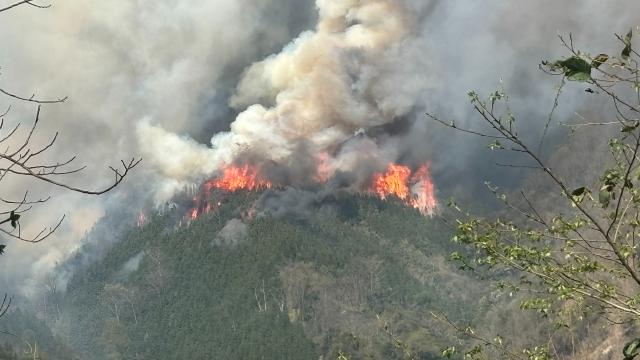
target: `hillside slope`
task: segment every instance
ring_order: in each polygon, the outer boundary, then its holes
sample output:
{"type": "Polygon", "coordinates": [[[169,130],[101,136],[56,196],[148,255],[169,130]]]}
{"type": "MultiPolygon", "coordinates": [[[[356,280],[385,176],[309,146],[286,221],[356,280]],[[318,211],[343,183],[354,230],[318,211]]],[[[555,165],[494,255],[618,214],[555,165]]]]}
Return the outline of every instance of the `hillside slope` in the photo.
{"type": "Polygon", "coordinates": [[[430,310],[445,310],[457,319],[470,321],[488,305],[475,281],[458,274],[445,259],[449,246],[447,232],[440,223],[398,203],[342,194],[332,199],[331,211],[320,209],[304,217],[249,216],[258,193],[238,193],[225,199],[218,210],[189,223],[176,224],[174,212],[152,216],[147,225],[131,231],[99,261],[74,275],[69,282],[65,296],[58,300],[63,310],[52,326],[83,359],[301,359],[336,358],[340,352],[355,358],[400,359],[403,352],[393,346],[392,336],[398,336],[424,359],[436,358],[435,354],[450,341],[451,329],[435,322],[429,314],[430,310]]]}

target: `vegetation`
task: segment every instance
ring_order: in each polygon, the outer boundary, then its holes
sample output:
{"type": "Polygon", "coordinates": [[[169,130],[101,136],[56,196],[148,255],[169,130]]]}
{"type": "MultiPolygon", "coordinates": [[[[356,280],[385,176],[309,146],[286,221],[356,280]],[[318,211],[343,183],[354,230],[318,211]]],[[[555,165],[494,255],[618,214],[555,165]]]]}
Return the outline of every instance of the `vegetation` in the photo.
{"type": "MultiPolygon", "coordinates": [[[[5,149],[0,155],[0,181],[16,180],[22,183],[27,183],[26,178],[34,179],[68,191],[94,195],[102,195],[117,187],[134,167],[141,161],[134,158],[127,162],[121,160],[122,168],[119,169],[109,166],[115,178],[110,185],[97,190],[86,189],[74,185],[70,178],[82,172],[87,166],[76,165],[77,154],[65,160],[42,159],[48,155],[56,143],[58,137],[58,133],[48,135],[51,139],[42,145],[34,140],[36,131],[41,118],[42,105],[64,103],[67,97],[50,100],[38,99],[35,94],[28,96],[21,96],[0,87],[0,94],[9,100],[35,107],[35,115],[33,123],[27,130],[23,139],[19,139],[21,122],[11,128],[5,128],[5,119],[11,114],[12,106],[8,106],[6,110],[0,114],[0,144],[5,149]]],[[[22,233],[20,223],[21,218],[35,207],[48,202],[52,197],[30,198],[28,185],[22,191],[22,195],[18,198],[12,195],[0,194],[0,225],[9,225],[8,230],[4,227],[0,227],[0,233],[6,237],[32,243],[40,242],[51,236],[62,225],[64,214],[55,225],[49,227],[43,226],[42,230],[34,235],[26,235],[22,233]]],[[[1,15],[23,5],[41,9],[46,9],[52,5],[41,5],[31,0],[21,0],[0,8],[1,15]]],[[[6,245],[0,245],[0,255],[4,252],[6,245]]]]}
{"type": "Polygon", "coordinates": [[[15,309],[4,316],[0,325],[0,334],[3,334],[4,346],[0,351],[0,359],[24,359],[53,360],[60,359],[71,360],[76,359],[73,355],[71,349],[65,345],[55,336],[51,330],[43,320],[36,317],[32,312],[21,310],[18,306],[15,309]]]}
{"type": "MultiPolygon", "coordinates": [[[[62,103],[66,101],[66,97],[53,100],[45,100],[37,98],[34,94],[25,98],[0,87],[0,94],[10,100],[24,104],[36,106],[34,121],[23,139],[19,139],[21,123],[19,121],[13,128],[5,128],[5,118],[10,115],[12,105],[8,106],[6,110],[0,114],[0,143],[5,149],[0,155],[0,182],[14,181],[14,183],[27,184],[22,190],[20,197],[16,197],[12,194],[0,194],[0,233],[3,237],[31,243],[38,243],[50,237],[60,227],[66,215],[61,216],[58,222],[51,226],[43,226],[39,232],[25,235],[22,230],[21,221],[33,209],[46,203],[51,199],[51,195],[33,199],[29,194],[31,185],[26,179],[34,179],[69,191],[92,195],[102,195],[116,188],[140,161],[134,158],[127,162],[121,161],[122,169],[117,169],[110,166],[115,178],[111,184],[101,189],[95,190],[87,189],[73,185],[72,177],[83,171],[87,166],[75,165],[76,155],[64,160],[41,159],[47,156],[56,143],[58,137],[58,133],[50,135],[50,140],[44,144],[38,144],[34,139],[43,105],[62,103]]],[[[30,6],[35,8],[44,9],[51,6],[38,4],[30,0],[21,0],[0,8],[0,15],[21,6],[30,6]]],[[[5,294],[0,307],[0,318],[7,313],[13,299],[5,294]]],[[[0,255],[4,254],[7,244],[0,244],[0,255]]]]}
{"type": "MultiPolygon", "coordinates": [[[[385,203],[371,198],[340,194],[334,200],[335,211],[320,211],[303,220],[265,216],[248,217],[249,211],[258,195],[254,193],[240,193],[227,197],[216,212],[203,216],[187,225],[175,220],[186,214],[176,209],[152,216],[148,224],[139,229],[133,229],[98,262],[74,274],[64,296],[56,300],[61,313],[50,312],[46,321],[76,352],[79,358],[106,359],[206,358],[279,359],[335,359],[342,354],[351,359],[405,359],[405,352],[393,344],[405,343],[419,359],[434,359],[455,333],[431,316],[430,310],[447,309],[456,321],[472,321],[489,308],[492,301],[475,279],[457,275],[444,258],[450,248],[447,228],[398,202],[385,203]],[[231,224],[237,227],[237,238],[221,239],[222,229],[231,224]]],[[[53,297],[48,297],[49,306],[53,306],[53,297]]]]}
{"type": "MultiPolygon", "coordinates": [[[[4,185],[4,193],[0,194],[0,233],[3,239],[12,239],[32,243],[38,243],[48,238],[56,232],[63,222],[65,214],[53,226],[42,226],[40,231],[33,234],[26,234],[22,231],[21,220],[28,216],[31,210],[46,203],[51,199],[50,195],[37,198],[33,198],[30,194],[33,184],[28,180],[35,180],[67,191],[93,195],[102,195],[117,187],[140,161],[134,158],[126,162],[121,160],[122,168],[109,167],[114,177],[110,184],[96,190],[88,189],[74,185],[74,178],[87,167],[76,164],[77,155],[62,160],[50,158],[51,152],[58,138],[58,133],[48,134],[49,140],[42,144],[35,140],[43,106],[50,104],[58,104],[66,101],[67,97],[49,100],[39,98],[34,94],[30,96],[22,96],[0,87],[0,94],[6,100],[34,108],[35,115],[31,126],[26,129],[24,138],[20,138],[22,130],[20,122],[10,128],[6,127],[5,119],[10,117],[13,104],[8,105],[6,109],[0,113],[0,144],[4,149],[0,156],[0,180],[4,185]],[[7,182],[22,186],[21,193],[17,198],[15,194],[16,188],[7,194],[7,182]]],[[[13,298],[5,294],[0,305],[0,316],[4,321],[2,334],[12,337],[12,342],[19,342],[17,354],[10,345],[0,347],[0,359],[47,359],[48,355],[37,349],[38,340],[48,343],[53,355],[57,358],[71,358],[66,350],[55,341],[46,325],[34,322],[35,318],[26,316],[19,310],[8,313],[13,298]],[[7,324],[15,325],[15,328],[6,328],[7,324]],[[32,339],[35,330],[39,336],[32,339]]],[[[20,0],[0,7],[0,16],[19,7],[31,7],[43,9],[51,6],[38,4],[32,0],[20,0]]],[[[0,256],[6,252],[7,244],[0,244],[0,256]]]]}
{"type": "MultiPolygon", "coordinates": [[[[98,260],[77,268],[61,293],[53,279],[42,295],[42,308],[7,311],[11,300],[5,296],[0,306],[1,332],[11,342],[0,345],[0,359],[207,359],[435,359],[439,358],[544,360],[585,357],[586,352],[609,357],[619,354],[628,360],[640,357],[637,321],[640,314],[640,276],[638,251],[640,230],[640,54],[633,48],[633,30],[619,39],[621,54],[591,54],[577,50],[572,37],[560,39],[569,53],[566,59],[542,62],[541,69],[561,80],[540,139],[532,143],[520,130],[520,120],[511,108],[506,91],[501,89],[484,98],[474,91],[468,95],[486,130],[467,129],[429,114],[432,119],[458,131],[489,139],[490,150],[513,152],[520,162],[498,165],[533,171],[531,188],[502,191],[488,183],[488,187],[505,206],[502,212],[481,217],[466,213],[451,201],[454,230],[393,200],[385,202],[365,196],[334,194],[330,207],[293,218],[253,213],[258,194],[247,192],[220,197],[220,208],[195,220],[186,220],[184,209],[174,207],[129,230],[98,260]],[[568,86],[584,86],[583,96],[609,100],[602,112],[587,115],[604,119],[564,124],[574,136],[587,135],[593,148],[575,158],[602,157],[601,149],[606,146],[608,154],[599,177],[567,171],[560,156],[543,156],[544,141],[568,86]],[[453,246],[447,239],[453,231],[457,250],[450,257],[469,273],[457,273],[445,257],[453,246]],[[601,345],[584,344],[595,337],[616,339],[601,345]]],[[[34,107],[35,119],[24,140],[14,139],[18,127],[5,132],[0,141],[13,144],[0,157],[0,182],[7,177],[30,177],[70,191],[98,195],[114,189],[140,161],[122,162],[122,169],[111,168],[116,179],[102,190],[85,190],[59,180],[61,176],[73,176],[84,168],[71,166],[75,159],[37,163],[38,157],[52,148],[57,137],[40,147],[31,142],[44,104],[64,102],[66,98],[46,101],[0,89],[5,97],[34,107]]],[[[47,239],[60,225],[61,221],[32,236],[22,236],[19,220],[35,206],[48,202],[49,198],[31,199],[27,188],[18,199],[0,197],[0,233],[19,240],[36,243],[47,239]]],[[[28,0],[0,8],[0,13],[21,6],[45,7],[28,0]]],[[[0,118],[10,115],[10,106],[0,118]]],[[[570,149],[571,139],[561,150],[570,149]]]]}
{"type": "MultiPolygon", "coordinates": [[[[431,116],[435,120],[454,129],[490,139],[489,147],[496,151],[512,151],[521,162],[502,165],[514,168],[531,170],[542,185],[534,192],[523,189],[512,194],[504,194],[489,184],[489,188],[503,203],[506,209],[501,216],[486,218],[464,214],[455,204],[451,205],[458,213],[454,241],[468,246],[469,252],[455,252],[452,257],[468,270],[488,269],[495,272],[506,271],[508,275],[499,277],[498,286],[512,293],[524,292],[521,309],[532,310],[551,320],[556,330],[551,332],[549,340],[539,346],[519,351],[505,344],[504,333],[487,335],[481,324],[478,329],[455,326],[475,340],[474,346],[463,354],[467,359],[480,359],[497,357],[531,359],[561,358],[564,329],[583,331],[585,319],[605,319],[610,324],[609,331],[618,330],[622,339],[637,336],[636,325],[640,311],[640,275],[638,271],[638,256],[640,217],[640,86],[639,57],[632,45],[633,31],[618,37],[622,50],[619,56],[603,54],[594,56],[576,49],[572,37],[560,39],[570,54],[566,59],[542,63],[541,67],[546,73],[561,77],[556,99],[538,144],[530,144],[519,130],[519,120],[510,107],[507,93],[501,89],[482,99],[475,91],[469,94],[472,105],[487,128],[480,131],[465,129],[431,116]],[[590,114],[603,120],[573,123],[566,126],[575,133],[596,134],[583,161],[591,161],[595,158],[606,158],[600,178],[589,179],[587,174],[569,174],[541,155],[544,138],[555,111],[562,102],[562,89],[569,84],[586,88],[583,96],[608,98],[609,104],[603,103],[602,113],[590,114]],[[610,158],[599,152],[600,144],[607,145],[610,158]],[[617,127],[618,134],[606,127],[617,127]]],[[[637,340],[624,347],[624,359],[635,359],[640,353],[637,340]]],[[[453,347],[442,352],[447,358],[457,354],[453,347]]],[[[609,349],[596,356],[605,356],[613,350],[609,349]]],[[[620,345],[614,352],[621,354],[623,349],[620,345]]]]}

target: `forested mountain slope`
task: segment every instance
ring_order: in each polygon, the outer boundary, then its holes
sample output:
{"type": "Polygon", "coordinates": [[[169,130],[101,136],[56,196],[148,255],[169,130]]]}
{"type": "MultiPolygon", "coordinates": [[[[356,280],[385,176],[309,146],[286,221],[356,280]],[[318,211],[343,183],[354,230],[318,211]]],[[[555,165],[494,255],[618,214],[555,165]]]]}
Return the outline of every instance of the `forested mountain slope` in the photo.
{"type": "Polygon", "coordinates": [[[252,206],[259,195],[254,193],[237,193],[225,199],[219,209],[190,222],[175,222],[175,209],[161,215],[153,215],[143,227],[133,229],[98,262],[75,274],[69,282],[66,294],[59,301],[63,310],[53,326],[83,359],[299,359],[336,358],[342,352],[354,358],[404,358],[401,349],[395,348],[392,337],[398,336],[425,359],[433,358],[451,340],[444,337],[452,330],[433,321],[429,310],[445,310],[457,319],[469,321],[487,304],[475,282],[458,274],[445,259],[450,247],[447,231],[441,223],[397,202],[386,202],[366,197],[340,195],[331,200],[331,211],[321,207],[304,217],[273,217],[268,214],[255,214],[252,206]]]}
{"type": "Polygon", "coordinates": [[[496,286],[499,279],[514,278],[507,272],[462,272],[448,258],[452,251],[467,251],[449,240],[451,231],[438,216],[431,218],[393,199],[385,201],[363,195],[333,194],[317,203],[311,202],[292,211],[262,211],[265,195],[258,192],[238,192],[213,199],[216,206],[193,220],[187,207],[176,205],[135,220],[126,214],[107,214],[87,236],[87,243],[54,274],[31,304],[22,299],[0,322],[0,329],[18,336],[3,335],[0,340],[11,345],[4,350],[10,359],[12,352],[24,357],[30,346],[37,344],[41,359],[339,359],[342,354],[349,359],[439,359],[443,349],[451,345],[466,346],[468,338],[431,313],[444,314],[458,326],[474,325],[483,336],[502,336],[506,345],[521,349],[553,336],[558,353],[575,360],[601,342],[608,345],[608,334],[602,330],[597,319],[586,318],[586,323],[570,332],[556,327],[540,313],[518,311],[522,298],[510,289],[496,286]],[[110,224],[119,224],[110,234],[110,224]]]}

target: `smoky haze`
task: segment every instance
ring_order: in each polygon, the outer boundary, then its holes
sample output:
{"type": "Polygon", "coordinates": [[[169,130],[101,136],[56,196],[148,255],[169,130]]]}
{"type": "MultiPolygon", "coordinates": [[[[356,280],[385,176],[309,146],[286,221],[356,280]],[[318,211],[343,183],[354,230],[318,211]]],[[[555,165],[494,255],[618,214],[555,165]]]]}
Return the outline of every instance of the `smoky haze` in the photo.
{"type": "MultiPolygon", "coordinates": [[[[37,193],[53,193],[52,206],[34,211],[24,224],[54,223],[61,214],[69,214],[62,230],[39,246],[10,242],[0,282],[6,290],[31,295],[39,278],[79,249],[81,237],[106,213],[116,211],[129,218],[147,204],[162,204],[184,188],[192,187],[233,160],[268,164],[266,171],[288,184],[303,183],[323,152],[327,154],[336,173],[350,173],[356,183],[391,160],[415,165],[429,160],[440,197],[457,196],[474,199],[483,180],[492,180],[507,185],[517,183],[523,174],[493,167],[484,144],[430,122],[423,115],[426,110],[463,125],[476,126],[465,94],[472,89],[488,92],[502,85],[509,91],[515,111],[520,115],[521,132],[531,139],[538,138],[550,109],[558,80],[544,76],[536,69],[540,60],[564,54],[556,34],[574,33],[577,44],[594,53],[619,51],[613,32],[621,33],[638,24],[639,3],[632,1],[459,2],[415,0],[200,0],[185,2],[166,0],[110,1],[67,0],[45,10],[23,7],[2,15],[2,48],[0,86],[21,94],[54,97],[70,96],[66,103],[44,107],[40,141],[46,141],[46,133],[62,131],[54,157],[80,153],[80,161],[90,165],[83,177],[71,181],[96,187],[109,179],[105,167],[122,159],[141,154],[145,161],[123,187],[103,198],[81,196],[12,178],[4,183],[4,193],[15,196],[28,184],[37,193]]],[[[567,120],[592,105],[579,87],[569,86],[556,119],[567,120]]],[[[34,107],[4,99],[0,105],[15,104],[7,122],[33,118],[34,107]]],[[[268,199],[271,207],[287,212],[277,195],[268,199]]],[[[115,242],[114,235],[92,241],[115,242]]],[[[282,199],[290,200],[291,190],[282,199]]]]}

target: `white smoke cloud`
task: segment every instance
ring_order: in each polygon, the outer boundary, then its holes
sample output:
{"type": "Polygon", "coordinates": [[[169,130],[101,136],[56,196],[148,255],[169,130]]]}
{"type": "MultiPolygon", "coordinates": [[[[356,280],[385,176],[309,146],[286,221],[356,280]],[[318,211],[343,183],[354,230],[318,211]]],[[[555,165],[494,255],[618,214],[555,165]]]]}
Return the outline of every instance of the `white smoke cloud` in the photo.
{"type": "MultiPolygon", "coordinates": [[[[155,148],[147,152],[161,168],[175,169],[177,160],[187,164],[188,173],[171,172],[175,179],[207,174],[233,161],[247,151],[260,155],[263,160],[285,164],[296,151],[300,142],[304,141],[312,153],[332,151],[353,137],[359,129],[368,129],[390,123],[411,111],[415,103],[413,97],[390,88],[391,81],[400,80],[397,72],[380,71],[397,67],[403,41],[413,27],[406,5],[399,1],[385,0],[317,0],[319,20],[315,30],[302,33],[279,53],[256,63],[247,69],[229,105],[242,110],[231,125],[230,131],[215,135],[211,141],[210,157],[187,143],[189,139],[180,139],[185,145],[172,147],[182,151],[179,156],[165,156],[165,152],[155,148]],[[189,165],[201,162],[204,157],[208,163],[198,169],[189,165]]],[[[137,128],[141,144],[149,144],[148,138],[163,138],[155,142],[177,144],[174,135],[149,126],[137,128]]],[[[424,86],[414,81],[408,88],[413,91],[424,86]]]]}
{"type": "MultiPolygon", "coordinates": [[[[400,160],[432,161],[433,173],[452,189],[468,171],[481,178],[489,174],[478,144],[425,122],[421,111],[428,109],[464,123],[472,119],[465,94],[469,89],[491,90],[501,77],[513,93],[514,107],[525,111],[524,126],[534,135],[552,102],[554,81],[538,81],[537,65],[542,58],[554,58],[563,53],[555,40],[556,33],[574,32],[575,38],[595,53],[620,51],[611,33],[621,33],[638,24],[638,2],[569,1],[511,2],[504,1],[456,2],[417,0],[316,0],[165,0],[65,0],[44,11],[25,6],[0,15],[1,46],[5,50],[0,57],[0,87],[22,94],[51,98],[69,96],[67,103],[43,108],[41,128],[44,135],[60,129],[59,145],[51,155],[56,159],[79,152],[81,162],[91,165],[83,178],[68,180],[82,185],[104,184],[110,175],[104,166],[140,154],[145,160],[121,190],[135,190],[143,200],[149,193],[158,203],[247,152],[287,166],[303,141],[309,153],[329,152],[331,169],[352,169],[360,164],[400,160]],[[229,127],[227,132],[212,132],[229,127]]],[[[89,198],[14,179],[2,183],[6,197],[20,197],[25,184],[31,187],[35,195],[54,192],[52,207],[37,210],[22,222],[27,228],[54,223],[63,212],[71,216],[56,237],[36,246],[11,242],[3,261],[0,288],[31,290],[37,279],[79,247],[79,239],[108,207],[139,207],[132,197],[118,192],[104,198],[89,198]]],[[[14,105],[8,121],[32,119],[35,107],[0,97],[0,109],[14,105]]],[[[584,103],[580,100],[559,109],[558,117],[567,116],[584,103]]]]}
{"type": "Polygon", "coordinates": [[[144,251],[142,251],[128,259],[122,266],[120,270],[117,272],[116,277],[120,280],[126,280],[130,275],[138,270],[143,259],[145,255],[144,251]]]}
{"type": "MultiPolygon", "coordinates": [[[[143,155],[145,160],[120,190],[155,194],[164,199],[185,183],[188,166],[206,168],[204,158],[198,163],[182,163],[183,169],[156,166],[152,157],[146,158],[145,150],[151,148],[175,159],[185,145],[195,153],[202,153],[191,141],[158,143],[166,138],[152,133],[147,146],[139,147],[135,130],[143,131],[147,118],[168,131],[181,134],[197,131],[215,121],[226,123],[226,119],[203,116],[202,109],[220,100],[228,89],[227,82],[262,54],[271,52],[291,39],[290,30],[304,28],[304,0],[232,0],[158,1],[154,0],[112,1],[69,0],[54,3],[50,9],[39,10],[27,5],[1,14],[0,31],[5,35],[0,40],[4,52],[0,60],[0,87],[27,96],[34,93],[41,98],[70,97],[64,104],[45,106],[41,115],[39,143],[44,143],[53,132],[60,130],[58,146],[51,151],[50,158],[59,159],[78,153],[80,162],[89,166],[83,176],[67,178],[70,183],[96,189],[112,180],[106,165],[117,165],[120,159],[143,155]],[[183,181],[154,181],[179,176],[183,181]],[[290,12],[296,12],[300,15],[293,21],[290,12]]],[[[36,280],[78,248],[80,240],[109,205],[125,207],[123,214],[137,209],[142,202],[114,193],[102,198],[81,196],[20,178],[3,180],[3,197],[11,199],[22,196],[25,187],[30,188],[32,196],[50,193],[54,196],[48,206],[34,210],[22,219],[24,233],[37,233],[42,226],[54,224],[65,213],[68,217],[54,237],[38,245],[9,241],[0,279],[0,290],[33,293],[36,280]]],[[[0,108],[13,104],[6,126],[19,121],[30,122],[35,112],[35,106],[0,97],[0,108]]]]}

